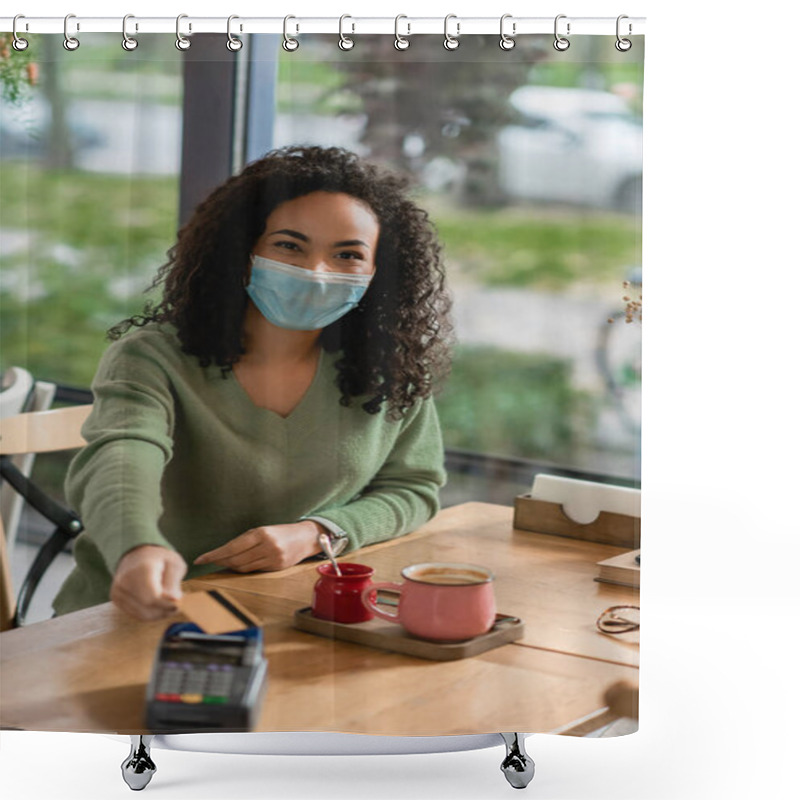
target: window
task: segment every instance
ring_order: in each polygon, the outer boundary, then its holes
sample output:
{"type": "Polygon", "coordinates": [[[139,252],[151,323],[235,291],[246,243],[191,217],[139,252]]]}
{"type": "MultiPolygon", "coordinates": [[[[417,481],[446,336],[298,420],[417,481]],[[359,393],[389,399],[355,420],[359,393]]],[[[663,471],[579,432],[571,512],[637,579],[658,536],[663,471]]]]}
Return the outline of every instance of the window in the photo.
{"type": "MultiPolygon", "coordinates": [[[[623,281],[640,279],[641,141],[598,132],[592,126],[635,114],[642,80],[641,60],[589,59],[581,49],[597,43],[577,41],[558,61],[543,59],[543,44],[535,38],[498,59],[495,37],[470,37],[469,48],[447,53],[438,42],[414,41],[414,50],[397,54],[389,37],[364,37],[353,50],[342,54],[332,37],[311,37],[294,53],[284,53],[277,37],[251,37],[275,42],[272,50],[251,48],[251,98],[259,98],[262,122],[264,111],[259,69],[275,81],[275,112],[269,145],[303,144],[340,145],[414,176],[419,202],[429,210],[443,240],[459,341],[452,376],[439,402],[451,477],[447,500],[482,499],[510,503],[515,493],[527,490],[534,470],[607,477],[636,485],[639,478],[640,327],[624,323],[625,300],[639,285],[623,288],[623,281]],[[541,124],[519,126],[520,113],[541,124]]],[[[268,147],[247,153],[253,159],[268,147]]]]}
{"type": "Polygon", "coordinates": [[[1,366],[22,366],[39,378],[87,388],[106,345],[105,331],[114,323],[142,309],[142,293],[162,262],[177,227],[182,124],[182,61],[169,36],[144,36],[135,52],[122,51],[117,34],[92,34],[91,40],[75,52],[65,52],[57,36],[30,36],[30,50],[37,64],[38,80],[16,103],[2,100],[0,139],[0,177],[3,187],[0,215],[0,254],[3,263],[0,284],[1,366]]]}
{"type": "Polygon", "coordinates": [[[309,37],[297,52],[285,53],[277,36],[250,36],[238,57],[227,53],[222,36],[198,36],[187,53],[176,52],[170,36],[144,36],[135,52],[123,52],[117,35],[92,34],[92,45],[67,54],[55,37],[41,37],[40,82],[20,106],[3,103],[0,173],[3,180],[0,301],[3,366],[17,364],[48,380],[88,387],[111,325],[141,309],[142,295],[192,206],[226,176],[275,146],[305,143],[342,146],[413,176],[418,200],[430,213],[443,241],[459,342],[452,375],[439,401],[451,476],[450,503],[465,497],[510,502],[538,470],[607,477],[635,484],[639,478],[640,326],[623,322],[625,305],[639,301],[641,273],[624,289],[641,262],[641,127],[626,124],[639,112],[642,63],[636,52],[593,57],[597,36],[578,40],[555,60],[548,37],[528,37],[499,59],[495,36],[469,37],[469,46],[450,52],[421,36],[410,52],[395,52],[390,36],[359,37],[358,47],[343,54],[333,37],[309,37]],[[540,126],[519,125],[520,116],[543,121],[540,126]],[[552,135],[576,126],[581,135],[552,135]]]}

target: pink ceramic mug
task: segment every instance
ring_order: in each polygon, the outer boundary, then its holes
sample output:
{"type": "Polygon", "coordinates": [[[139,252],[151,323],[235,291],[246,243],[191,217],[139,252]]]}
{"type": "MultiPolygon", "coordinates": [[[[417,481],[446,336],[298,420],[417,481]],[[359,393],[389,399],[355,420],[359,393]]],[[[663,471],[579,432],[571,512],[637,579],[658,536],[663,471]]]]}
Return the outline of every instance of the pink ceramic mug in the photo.
{"type": "Polygon", "coordinates": [[[377,617],[400,624],[411,634],[418,637],[438,641],[462,641],[488,632],[495,622],[496,614],[492,572],[484,567],[458,563],[424,563],[406,567],[401,572],[405,582],[401,584],[391,582],[375,583],[362,593],[362,601],[365,607],[377,617]],[[397,613],[384,611],[376,605],[374,591],[387,588],[400,594],[397,613]]]}

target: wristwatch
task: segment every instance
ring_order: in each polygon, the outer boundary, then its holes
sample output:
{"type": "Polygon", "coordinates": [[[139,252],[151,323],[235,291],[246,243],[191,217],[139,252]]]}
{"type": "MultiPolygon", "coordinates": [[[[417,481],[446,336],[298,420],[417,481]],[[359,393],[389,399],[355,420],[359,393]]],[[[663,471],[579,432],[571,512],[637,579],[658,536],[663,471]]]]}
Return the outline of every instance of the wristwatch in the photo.
{"type": "Polygon", "coordinates": [[[325,518],[313,516],[303,517],[303,519],[316,522],[325,528],[325,532],[321,532],[318,536],[318,543],[324,554],[325,549],[321,540],[323,536],[327,536],[333,556],[337,557],[342,554],[349,544],[349,538],[346,532],[338,526],[325,518]]]}

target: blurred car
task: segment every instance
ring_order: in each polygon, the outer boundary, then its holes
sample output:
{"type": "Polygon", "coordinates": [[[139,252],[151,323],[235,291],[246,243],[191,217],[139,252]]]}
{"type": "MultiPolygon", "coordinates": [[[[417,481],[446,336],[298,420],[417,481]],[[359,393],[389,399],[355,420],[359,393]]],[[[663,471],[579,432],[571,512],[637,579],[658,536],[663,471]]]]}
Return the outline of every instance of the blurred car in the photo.
{"type": "Polygon", "coordinates": [[[560,202],[636,212],[641,208],[642,174],[642,120],[632,112],[624,98],[610,92],[596,90],[539,86],[523,86],[513,92],[508,99],[519,118],[516,122],[501,129],[498,136],[499,154],[499,182],[501,190],[510,197],[549,202],[560,202]]]}

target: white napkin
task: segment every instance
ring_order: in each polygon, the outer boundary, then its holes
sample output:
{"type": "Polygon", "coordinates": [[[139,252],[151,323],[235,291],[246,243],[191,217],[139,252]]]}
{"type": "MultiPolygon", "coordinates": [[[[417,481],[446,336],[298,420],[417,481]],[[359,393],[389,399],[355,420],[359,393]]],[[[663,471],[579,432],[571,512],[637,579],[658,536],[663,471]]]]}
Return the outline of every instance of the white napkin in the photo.
{"type": "Polygon", "coordinates": [[[541,474],[535,477],[531,493],[532,498],[542,501],[559,503],[567,516],[575,522],[581,524],[588,524],[596,520],[601,511],[636,517],[641,517],[641,493],[638,489],[554,476],[541,474]]]}

